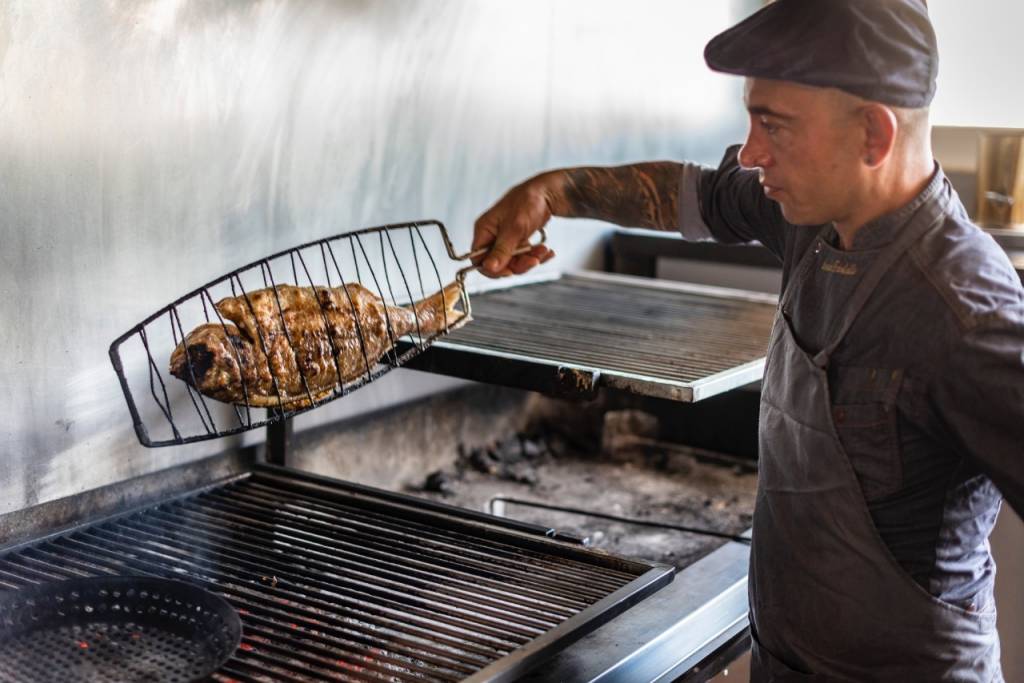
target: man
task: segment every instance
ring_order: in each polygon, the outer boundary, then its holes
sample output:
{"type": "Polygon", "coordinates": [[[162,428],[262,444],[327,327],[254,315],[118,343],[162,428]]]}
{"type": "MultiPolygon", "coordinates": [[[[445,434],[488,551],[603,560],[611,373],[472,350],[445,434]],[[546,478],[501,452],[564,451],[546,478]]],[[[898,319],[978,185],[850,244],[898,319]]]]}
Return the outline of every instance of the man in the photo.
{"type": "Polygon", "coordinates": [[[768,352],[760,415],[760,469],[750,568],[753,680],[1001,681],[992,589],[995,570],[987,541],[1004,494],[1019,513],[1024,504],[1024,291],[1006,256],[990,237],[973,225],[931,153],[927,107],[935,91],[938,49],[922,0],[778,0],[711,41],[704,52],[710,68],[743,76],[751,129],[743,147],[729,149],[717,170],[688,163],[656,162],[612,168],[576,168],[546,172],[512,189],[477,221],[473,248],[492,246],[481,264],[490,276],[523,272],[554,255],[543,246],[510,259],[512,252],[552,216],[597,218],[625,226],[682,230],[684,237],[732,242],[759,241],[782,260],[784,286],[768,352]]]}

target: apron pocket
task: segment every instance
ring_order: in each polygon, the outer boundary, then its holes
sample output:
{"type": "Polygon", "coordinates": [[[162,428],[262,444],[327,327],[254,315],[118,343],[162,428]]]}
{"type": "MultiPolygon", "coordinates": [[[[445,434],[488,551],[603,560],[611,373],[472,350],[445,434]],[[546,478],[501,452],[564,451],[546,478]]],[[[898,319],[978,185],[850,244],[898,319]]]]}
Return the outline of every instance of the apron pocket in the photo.
{"type": "Polygon", "coordinates": [[[860,484],[865,499],[869,502],[881,499],[898,491],[902,484],[902,463],[900,451],[896,401],[903,379],[903,371],[873,368],[837,367],[832,370],[830,379],[833,423],[840,442],[860,484]]]}
{"type": "Polygon", "coordinates": [[[865,404],[861,405],[834,405],[832,412],[837,434],[849,461],[855,472],[865,498],[869,502],[883,498],[898,491],[902,483],[902,471],[895,411],[893,407],[882,404],[865,404]]]}

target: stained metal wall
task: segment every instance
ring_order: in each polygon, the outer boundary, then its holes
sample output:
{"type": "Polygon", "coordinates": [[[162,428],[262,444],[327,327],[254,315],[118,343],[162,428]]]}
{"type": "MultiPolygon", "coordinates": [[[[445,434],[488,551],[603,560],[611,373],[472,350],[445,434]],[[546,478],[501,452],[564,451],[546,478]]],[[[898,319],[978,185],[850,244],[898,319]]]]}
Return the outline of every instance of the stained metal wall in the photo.
{"type": "MultiPolygon", "coordinates": [[[[149,451],[138,445],[106,351],[112,339],[158,307],[227,270],[293,244],[356,227],[428,217],[444,220],[467,248],[473,219],[514,181],[549,166],[677,157],[716,162],[724,145],[738,139],[744,129],[737,81],[708,73],[700,57],[703,43],[753,3],[664,0],[429,0],[248,0],[14,0],[0,4],[0,384],[5,398],[0,425],[0,513],[144,473],[237,445],[237,441],[149,451]]],[[[409,372],[398,372],[325,410],[322,419],[436,390],[445,382],[409,372]]],[[[574,267],[593,259],[604,227],[564,223],[551,231],[561,267],[574,267]]]]}

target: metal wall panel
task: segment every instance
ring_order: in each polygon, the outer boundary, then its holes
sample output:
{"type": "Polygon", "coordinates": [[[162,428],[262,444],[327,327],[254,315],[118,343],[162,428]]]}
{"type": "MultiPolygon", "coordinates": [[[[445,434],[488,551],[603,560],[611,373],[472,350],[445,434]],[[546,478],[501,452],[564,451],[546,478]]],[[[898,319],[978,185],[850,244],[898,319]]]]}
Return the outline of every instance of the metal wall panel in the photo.
{"type": "MultiPolygon", "coordinates": [[[[654,157],[717,161],[723,145],[739,138],[744,127],[737,80],[708,74],[700,57],[704,42],[751,2],[560,0],[333,1],[16,0],[0,4],[0,385],[7,397],[0,429],[0,513],[144,473],[239,444],[230,442],[148,451],[137,444],[106,351],[114,337],[165,303],[227,270],[287,246],[355,227],[434,216],[450,225],[457,241],[468,246],[473,219],[513,182],[542,168],[565,163],[616,163],[654,157]]],[[[442,380],[395,372],[319,419],[435,390],[442,380]]],[[[603,227],[575,225],[551,229],[561,268],[577,267],[594,255],[603,227]]]]}

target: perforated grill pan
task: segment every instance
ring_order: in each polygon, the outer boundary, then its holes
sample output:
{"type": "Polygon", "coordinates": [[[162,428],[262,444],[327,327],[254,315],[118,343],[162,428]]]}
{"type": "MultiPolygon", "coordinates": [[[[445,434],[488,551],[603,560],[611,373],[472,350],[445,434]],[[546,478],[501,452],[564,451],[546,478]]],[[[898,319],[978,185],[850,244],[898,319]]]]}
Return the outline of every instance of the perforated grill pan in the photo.
{"type": "Polygon", "coordinates": [[[222,598],[190,583],[145,577],[100,577],[46,583],[15,591],[0,593],[0,681],[22,683],[64,681],[117,682],[152,681],[186,682],[205,679],[230,657],[240,642],[242,626],[237,612],[222,598]]]}

